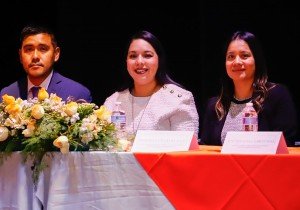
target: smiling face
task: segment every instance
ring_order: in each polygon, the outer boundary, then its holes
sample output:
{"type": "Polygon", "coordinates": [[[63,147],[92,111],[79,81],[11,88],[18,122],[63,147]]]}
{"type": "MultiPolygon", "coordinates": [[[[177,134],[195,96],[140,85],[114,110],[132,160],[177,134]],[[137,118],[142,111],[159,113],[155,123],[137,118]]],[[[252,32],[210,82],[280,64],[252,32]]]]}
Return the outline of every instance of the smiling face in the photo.
{"type": "Polygon", "coordinates": [[[22,63],[23,67],[32,83],[39,85],[50,73],[52,69],[53,65],[59,58],[60,51],[59,47],[54,47],[51,41],[51,35],[44,33],[34,35],[30,35],[24,39],[20,51],[19,49],[20,62],[22,63]]]}
{"type": "Polygon", "coordinates": [[[135,86],[146,85],[152,85],[157,83],[155,76],[156,74],[158,69],[158,65],[159,61],[158,56],[154,48],[146,41],[142,39],[137,39],[132,41],[129,47],[127,55],[127,68],[128,72],[133,79],[134,81],[135,86]]]}
{"type": "Polygon", "coordinates": [[[247,43],[243,40],[241,40],[237,39],[237,40],[232,41],[228,47],[226,55],[226,70],[228,75],[234,82],[234,83],[247,80],[248,81],[254,81],[255,69],[255,61],[252,52],[249,47],[247,43]]]}

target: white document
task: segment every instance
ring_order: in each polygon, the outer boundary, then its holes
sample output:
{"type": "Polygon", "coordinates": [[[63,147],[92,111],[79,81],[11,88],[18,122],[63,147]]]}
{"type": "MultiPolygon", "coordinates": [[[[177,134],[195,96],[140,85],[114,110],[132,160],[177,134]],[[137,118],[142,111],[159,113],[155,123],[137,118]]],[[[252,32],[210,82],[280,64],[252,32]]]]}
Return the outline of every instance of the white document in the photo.
{"type": "Polygon", "coordinates": [[[183,151],[187,151],[191,149],[198,149],[198,141],[193,131],[172,131],[150,130],[138,130],[132,147],[131,152],[160,152],[183,151]]]}
{"type": "Polygon", "coordinates": [[[238,154],[285,154],[289,152],[286,145],[285,139],[282,132],[273,132],[261,131],[257,132],[245,131],[228,131],[221,152],[221,153],[238,154]]]}

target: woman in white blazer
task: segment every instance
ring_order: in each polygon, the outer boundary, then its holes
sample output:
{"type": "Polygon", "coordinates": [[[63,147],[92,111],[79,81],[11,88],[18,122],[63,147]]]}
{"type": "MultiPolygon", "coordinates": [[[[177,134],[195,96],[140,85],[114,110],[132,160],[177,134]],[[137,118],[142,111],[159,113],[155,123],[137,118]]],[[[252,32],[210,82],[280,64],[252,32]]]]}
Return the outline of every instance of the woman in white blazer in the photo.
{"type": "Polygon", "coordinates": [[[136,133],[137,130],[173,130],[194,131],[198,136],[199,118],[194,99],[193,94],[174,81],[168,76],[165,55],[163,48],[160,42],[154,35],[147,31],[140,31],[132,36],[129,42],[126,60],[127,65],[126,84],[118,91],[114,93],[106,99],[104,105],[111,110],[113,110],[115,102],[119,101],[126,114],[126,130],[131,133],[136,133]]]}

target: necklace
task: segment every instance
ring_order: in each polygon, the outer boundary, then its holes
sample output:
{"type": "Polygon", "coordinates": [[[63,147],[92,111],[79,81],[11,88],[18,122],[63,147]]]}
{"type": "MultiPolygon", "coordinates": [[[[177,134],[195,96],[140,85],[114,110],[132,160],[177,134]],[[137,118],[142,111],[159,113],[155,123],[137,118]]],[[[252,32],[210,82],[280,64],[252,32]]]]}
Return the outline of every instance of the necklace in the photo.
{"type": "Polygon", "coordinates": [[[233,98],[237,101],[242,102],[243,101],[247,101],[251,99],[252,97],[251,95],[250,97],[241,99],[242,98],[237,98],[234,94],[233,98]]]}
{"type": "MultiPolygon", "coordinates": [[[[138,97],[141,99],[139,100],[140,104],[141,104],[145,103],[144,108],[141,109],[141,116],[138,121],[136,128],[135,127],[135,118],[134,113],[135,105],[136,107],[137,109],[137,104],[136,106],[134,102],[134,98],[135,98],[132,94],[131,96],[132,113],[132,131],[134,135],[137,131],[139,127],[143,117],[146,109],[151,99],[152,95],[148,97],[138,97]],[[148,100],[146,101],[146,103],[144,99],[148,100]]],[[[139,118],[137,118],[139,114],[137,114],[136,116],[137,120],[139,118]]],[[[136,98],[138,98],[137,96],[136,98]]]]}

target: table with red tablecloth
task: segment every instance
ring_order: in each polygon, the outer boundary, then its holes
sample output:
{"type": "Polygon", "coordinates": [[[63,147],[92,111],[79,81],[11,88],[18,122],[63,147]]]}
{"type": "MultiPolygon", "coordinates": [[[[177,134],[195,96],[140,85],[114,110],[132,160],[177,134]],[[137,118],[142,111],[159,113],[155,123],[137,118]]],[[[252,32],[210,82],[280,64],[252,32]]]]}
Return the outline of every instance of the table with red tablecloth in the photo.
{"type": "Polygon", "coordinates": [[[220,154],[220,147],[213,147],[203,146],[200,151],[160,153],[153,154],[137,153],[135,155],[138,161],[143,167],[176,209],[250,209],[291,209],[295,210],[300,209],[300,150],[297,148],[289,148],[290,154],[278,155],[238,155],[220,154]]]}

